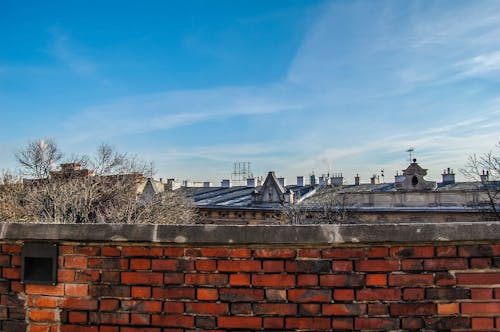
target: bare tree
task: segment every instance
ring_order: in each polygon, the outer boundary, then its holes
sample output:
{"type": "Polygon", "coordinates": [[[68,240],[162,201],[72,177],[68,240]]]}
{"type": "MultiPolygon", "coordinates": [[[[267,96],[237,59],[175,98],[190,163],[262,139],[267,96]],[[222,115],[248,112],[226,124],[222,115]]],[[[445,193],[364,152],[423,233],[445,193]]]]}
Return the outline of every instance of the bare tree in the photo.
{"type": "Polygon", "coordinates": [[[345,222],[349,217],[347,200],[347,196],[341,190],[341,186],[328,186],[320,189],[316,194],[302,202],[297,204],[287,204],[282,207],[282,219],[291,224],[327,224],[345,222]]]}
{"type": "MultiPolygon", "coordinates": [[[[73,156],[68,160],[74,162],[67,165],[68,169],[48,172],[48,176],[35,180],[25,181],[19,192],[21,199],[15,199],[11,195],[9,201],[18,202],[17,207],[27,216],[42,222],[73,223],[94,223],[99,222],[112,223],[186,223],[194,221],[196,213],[193,203],[179,192],[160,192],[150,197],[146,197],[140,193],[148,181],[153,181],[143,174],[151,176],[154,172],[154,164],[143,162],[136,157],[118,152],[114,147],[104,144],[99,146],[94,156],[73,156]],[[79,161],[92,168],[93,172],[82,168],[74,161],[79,161]]],[[[13,220],[21,214],[11,214],[0,214],[0,218],[7,220],[13,220]]],[[[20,165],[25,168],[25,162],[20,165]]]]}
{"type": "Polygon", "coordinates": [[[17,161],[21,167],[21,170],[25,176],[32,178],[39,179],[48,177],[51,170],[55,169],[56,165],[62,160],[63,156],[56,143],[53,139],[48,138],[30,142],[24,147],[17,151],[15,154],[17,161]]]}
{"type": "Polygon", "coordinates": [[[481,202],[485,205],[485,210],[497,220],[500,218],[500,213],[499,209],[500,201],[500,142],[495,146],[496,150],[484,154],[479,156],[475,154],[469,156],[467,163],[464,168],[459,171],[468,179],[477,182],[477,189],[486,194],[486,201],[481,202]]]}

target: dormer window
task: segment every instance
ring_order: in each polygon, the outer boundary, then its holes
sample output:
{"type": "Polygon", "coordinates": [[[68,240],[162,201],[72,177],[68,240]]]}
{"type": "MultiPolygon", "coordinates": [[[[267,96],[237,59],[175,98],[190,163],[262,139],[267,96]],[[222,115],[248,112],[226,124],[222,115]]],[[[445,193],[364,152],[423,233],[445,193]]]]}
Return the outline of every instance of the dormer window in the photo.
{"type": "Polygon", "coordinates": [[[419,182],[417,176],[413,176],[412,179],[412,186],[413,186],[415,187],[418,183],[419,182]]]}

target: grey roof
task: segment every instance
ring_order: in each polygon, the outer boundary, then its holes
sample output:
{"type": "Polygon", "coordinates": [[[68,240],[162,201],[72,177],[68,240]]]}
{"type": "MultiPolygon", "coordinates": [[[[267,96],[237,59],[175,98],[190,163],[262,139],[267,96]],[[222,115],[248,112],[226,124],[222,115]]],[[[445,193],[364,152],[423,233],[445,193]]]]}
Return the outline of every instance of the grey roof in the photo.
{"type": "MultiPolygon", "coordinates": [[[[197,207],[245,207],[252,208],[252,194],[260,189],[260,186],[256,187],[236,186],[228,188],[218,187],[184,187],[177,189],[184,193],[187,196],[193,199],[197,207]]],[[[285,187],[285,189],[293,191],[296,197],[300,197],[314,190],[314,186],[300,186],[293,185],[285,187]]],[[[262,204],[257,207],[260,208],[274,208],[278,206],[275,204],[262,204]]]]}

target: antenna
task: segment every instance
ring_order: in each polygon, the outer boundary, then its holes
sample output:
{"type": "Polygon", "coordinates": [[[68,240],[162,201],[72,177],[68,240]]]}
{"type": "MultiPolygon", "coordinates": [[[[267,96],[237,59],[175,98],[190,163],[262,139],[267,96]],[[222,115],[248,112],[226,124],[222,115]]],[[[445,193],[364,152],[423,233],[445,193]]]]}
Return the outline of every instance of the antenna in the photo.
{"type": "Polygon", "coordinates": [[[411,147],[407,150],[405,151],[409,153],[409,160],[411,163],[412,159],[412,152],[416,151],[415,150],[414,147],[411,147]]]}
{"type": "Polygon", "coordinates": [[[249,162],[244,162],[238,161],[240,162],[234,162],[233,165],[233,171],[231,174],[231,180],[237,182],[244,182],[249,178],[253,178],[253,174],[251,170],[251,163],[249,162]]]}

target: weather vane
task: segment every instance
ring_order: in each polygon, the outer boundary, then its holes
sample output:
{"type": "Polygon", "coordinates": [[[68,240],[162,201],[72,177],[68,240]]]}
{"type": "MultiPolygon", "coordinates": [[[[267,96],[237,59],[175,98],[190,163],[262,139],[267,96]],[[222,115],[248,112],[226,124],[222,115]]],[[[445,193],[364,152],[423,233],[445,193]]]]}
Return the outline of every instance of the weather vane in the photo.
{"type": "Polygon", "coordinates": [[[409,153],[409,161],[412,162],[412,152],[414,152],[414,148],[412,147],[411,147],[407,150],[405,151],[409,153]]]}

